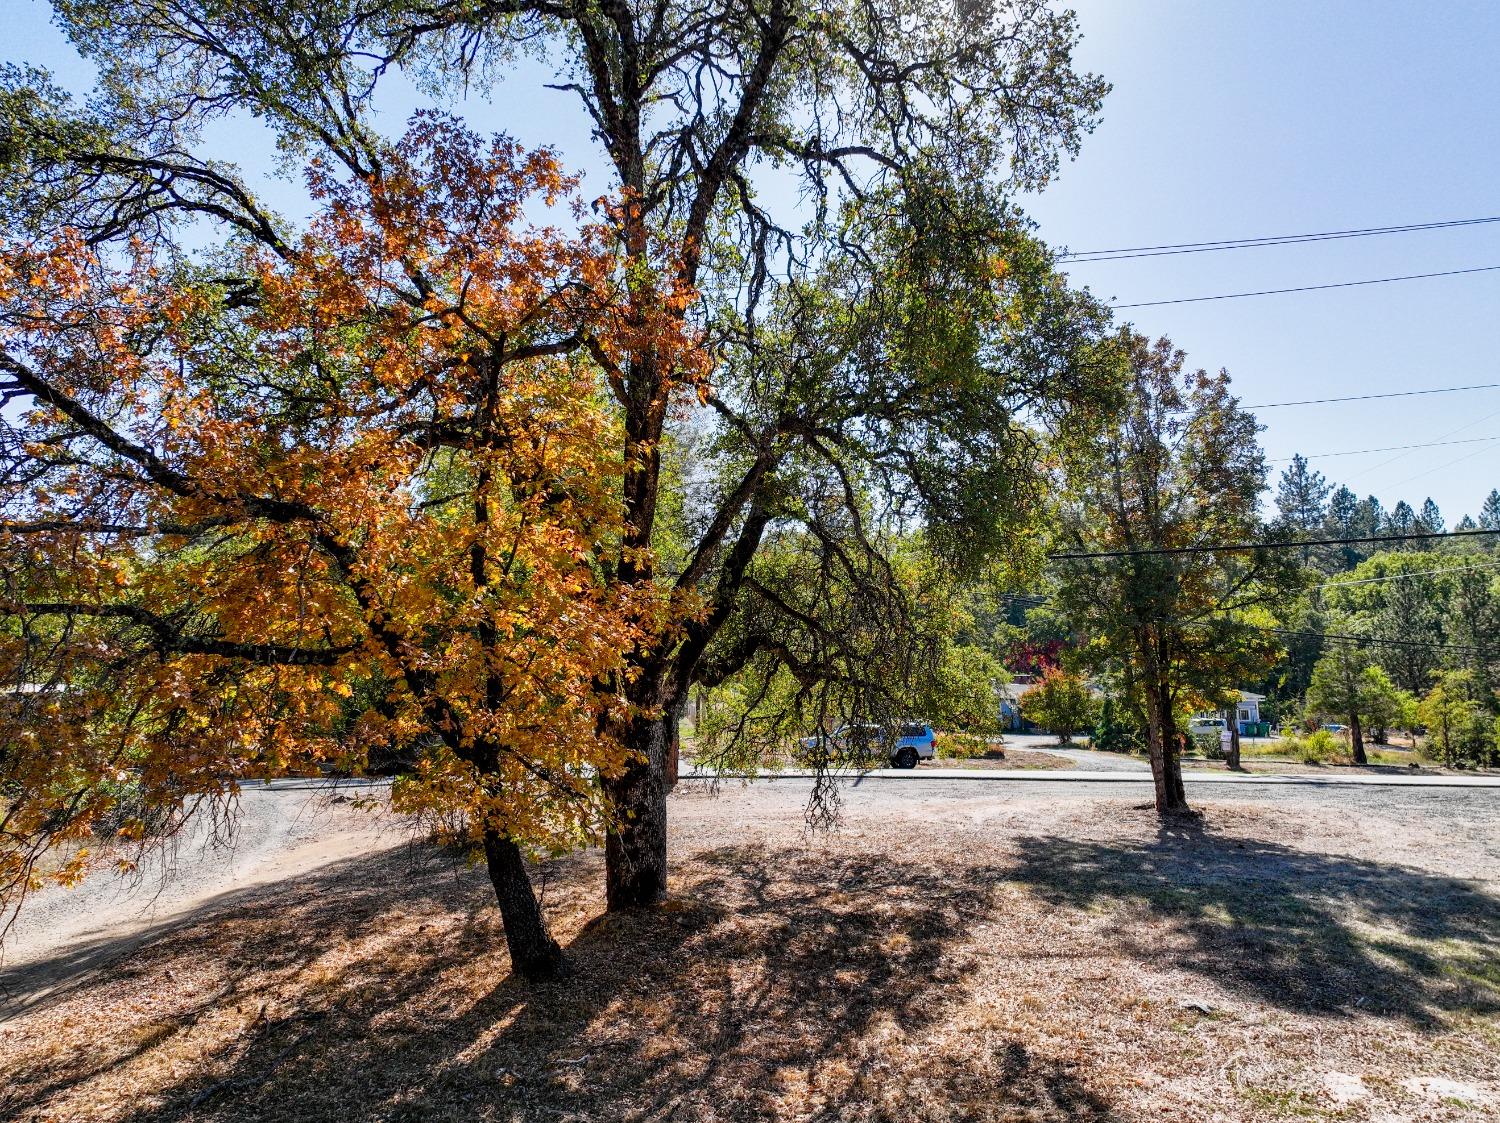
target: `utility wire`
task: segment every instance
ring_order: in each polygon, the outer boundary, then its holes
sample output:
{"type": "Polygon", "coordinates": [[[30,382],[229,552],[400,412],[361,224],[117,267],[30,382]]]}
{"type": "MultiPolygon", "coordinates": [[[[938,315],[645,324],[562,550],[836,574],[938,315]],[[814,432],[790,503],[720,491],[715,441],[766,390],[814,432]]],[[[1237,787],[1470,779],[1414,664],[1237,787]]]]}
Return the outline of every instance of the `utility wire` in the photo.
{"type": "Polygon", "coordinates": [[[1500,388],[1500,383],[1445,388],[1377,393],[1345,397],[1264,403],[1240,407],[1249,410],[1320,404],[1342,403],[1400,397],[1426,395],[1500,388]]]}
{"type": "Polygon", "coordinates": [[[1407,647],[1426,648],[1460,652],[1466,654],[1476,654],[1475,648],[1427,641],[1403,640],[1370,636],[1354,636],[1266,627],[1251,625],[1263,631],[1275,634],[1368,644],[1377,644],[1407,647]]]}
{"type": "Polygon", "coordinates": [[[1439,575],[1474,571],[1500,567],[1500,560],[1468,566],[1459,566],[1392,574],[1353,580],[1333,580],[1307,587],[1304,591],[1320,590],[1330,588],[1343,588],[1390,581],[1410,579],[1423,576],[1439,575]]]}
{"type": "MultiPolygon", "coordinates": [[[[1445,440],[1458,434],[1467,431],[1496,417],[1500,417],[1499,409],[1437,435],[1433,440],[1445,440]]],[[[1372,466],[1368,466],[1363,469],[1363,474],[1367,476],[1410,455],[1410,452],[1399,452],[1394,456],[1372,466]]]]}
{"type": "MultiPolygon", "coordinates": [[[[1491,448],[1481,448],[1464,454],[1452,460],[1431,468],[1426,469],[1388,486],[1391,489],[1402,486],[1483,454],[1491,450],[1491,448]]],[[[1500,441],[1500,437],[1491,438],[1491,447],[1493,447],[1495,441],[1500,441]]]]}
{"type": "MultiPolygon", "coordinates": [[[[1466,566],[1453,566],[1429,570],[1390,574],[1351,580],[1336,579],[1306,587],[1303,591],[1312,591],[1333,588],[1345,588],[1427,576],[1452,574],[1500,568],[1500,560],[1466,566]]],[[[1008,598],[1032,601],[1030,608],[1054,599],[1051,594],[1004,594],[1008,598]]]]}
{"type": "Polygon", "coordinates": [[[1386,542],[1427,540],[1489,535],[1500,535],[1500,528],[1437,532],[1415,532],[1406,534],[1358,536],[1335,538],[1173,547],[1163,547],[1091,552],[1061,552],[1048,554],[1048,559],[1054,561],[1099,559],[1159,555],[1178,555],[1203,553],[1254,552],[1260,550],[1298,548],[1310,546],[1341,545],[1365,542],[1386,542]]]}
{"type": "Polygon", "coordinates": [[[1130,309],[1261,296],[1358,287],[1386,283],[1488,272],[1500,270],[1500,265],[1485,266],[1437,272],[1396,276],[1357,281],[1312,285],[1195,297],[1117,304],[1111,305],[1116,309],[1130,309]]]}
{"type": "Polygon", "coordinates": [[[1061,260],[1073,262],[1106,261],[1133,258],[1207,252],[1301,243],[1470,226],[1500,222],[1500,216],[1412,224],[1404,224],[1303,234],[1266,236],[1193,243],[1184,243],[1072,252],[1061,256],[1061,260]]]}
{"type": "MultiPolygon", "coordinates": [[[[1305,630],[1287,629],[1230,620],[1229,622],[1270,634],[1349,642],[1436,649],[1472,654],[1476,653],[1474,648],[1429,641],[1407,640],[1369,636],[1355,636],[1305,630]]],[[[1173,623],[1188,627],[1209,627],[1216,623],[1227,622],[1223,617],[1217,620],[1168,620],[1163,623],[1173,623]]],[[[1448,570],[1435,572],[1455,572],[1458,570],[1448,570]]],[[[1415,576],[1414,573],[1401,576],[1415,576]]]]}
{"type": "MultiPolygon", "coordinates": [[[[1302,458],[1307,460],[1323,458],[1329,458],[1406,450],[1412,450],[1470,444],[1498,440],[1500,436],[1472,438],[1450,441],[1437,441],[1399,446],[1390,446],[1378,448],[1309,454],[1302,454],[1302,458]]],[[[1272,458],[1271,463],[1287,462],[1297,458],[1289,457],[1272,458]]]]}

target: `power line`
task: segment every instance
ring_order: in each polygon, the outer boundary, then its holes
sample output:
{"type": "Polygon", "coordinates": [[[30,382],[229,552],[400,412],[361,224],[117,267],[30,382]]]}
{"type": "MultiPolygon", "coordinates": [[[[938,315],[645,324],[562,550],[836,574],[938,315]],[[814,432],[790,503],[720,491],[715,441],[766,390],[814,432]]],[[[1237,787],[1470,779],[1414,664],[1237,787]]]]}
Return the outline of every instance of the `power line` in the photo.
{"type": "MultiPolygon", "coordinates": [[[[1351,580],[1336,579],[1305,587],[1304,592],[1332,588],[1344,588],[1391,581],[1411,579],[1424,576],[1443,575],[1500,568],[1500,560],[1465,566],[1452,566],[1429,570],[1390,574],[1351,580]]],[[[1009,598],[1024,599],[1032,602],[1030,608],[1054,599],[1051,594],[1004,594],[1009,598]]]]}
{"type": "Polygon", "coordinates": [[[1500,270],[1500,264],[1481,267],[1344,282],[1244,292],[1111,305],[1116,309],[1129,309],[1272,295],[1366,286],[1393,282],[1471,274],[1500,270]]]}
{"type": "Polygon", "coordinates": [[[1241,407],[1250,410],[1321,404],[1341,403],[1399,397],[1414,396],[1500,388],[1500,383],[1456,387],[1369,394],[1345,397],[1265,403],[1241,407]]]}
{"type": "Polygon", "coordinates": [[[1340,545],[1367,542],[1412,541],[1490,535],[1500,535],[1500,529],[1475,529],[1459,531],[1423,532],[1389,535],[1354,536],[1335,538],[1171,547],[1153,547],[1138,549],[1090,552],[1062,552],[1049,554],[1048,559],[1054,561],[1099,559],[1159,555],[1178,555],[1204,553],[1253,552],[1260,550],[1300,548],[1311,546],[1340,545]]]}
{"type": "Polygon", "coordinates": [[[1369,644],[1377,644],[1406,647],[1428,648],[1474,654],[1476,649],[1462,646],[1427,641],[1403,640],[1370,636],[1351,636],[1328,633],[1274,628],[1251,625],[1259,630],[1274,634],[1369,644]]]}
{"type": "MultiPolygon", "coordinates": [[[[1462,432],[1467,431],[1492,419],[1500,416],[1500,410],[1497,410],[1437,435],[1433,440],[1445,440],[1462,432]]],[[[1367,476],[1410,455],[1410,452],[1400,452],[1386,460],[1365,468],[1363,473],[1367,476]]]]}
{"type": "MultiPolygon", "coordinates": [[[[1388,486],[1392,489],[1403,486],[1415,480],[1420,479],[1489,451],[1491,448],[1481,448],[1464,454],[1452,460],[1431,468],[1424,470],[1388,486]]],[[[1500,437],[1491,438],[1491,447],[1495,441],[1500,441],[1500,437]]]]}
{"type": "Polygon", "coordinates": [[[1334,580],[1307,587],[1306,591],[1330,588],[1343,588],[1390,581],[1409,579],[1423,576],[1438,575],[1475,571],[1500,567],[1500,560],[1467,566],[1458,566],[1385,575],[1353,580],[1334,580]]]}
{"type": "MultiPolygon", "coordinates": [[[[1173,623],[1188,627],[1208,627],[1221,622],[1229,622],[1270,634],[1362,643],[1380,644],[1407,647],[1428,648],[1474,654],[1476,649],[1462,646],[1429,641],[1403,640],[1371,636],[1353,636],[1322,632],[1278,628],[1225,618],[1214,620],[1167,620],[1163,623],[1173,623]]],[[[1435,573],[1464,571],[1457,567],[1452,569],[1429,571],[1435,573]]],[[[1040,595],[1042,600],[1052,600],[1052,596],[1040,595]]],[[[1398,579],[1394,576],[1387,578],[1376,578],[1368,580],[1398,579]]],[[[1397,575],[1403,577],[1418,576],[1414,574],[1397,575]]],[[[1362,584],[1367,582],[1359,581],[1345,584],[1362,584]]],[[[1328,586],[1320,585],[1311,588],[1322,588],[1328,586]]],[[[1483,568],[1478,566],[1465,568],[1483,568]]]]}
{"type": "MultiPolygon", "coordinates": [[[[1437,447],[1444,447],[1500,440],[1500,435],[1491,437],[1471,438],[1452,441],[1437,441],[1399,446],[1391,446],[1361,450],[1353,450],[1308,454],[1303,454],[1302,459],[1329,458],[1405,450],[1413,450],[1437,447]]],[[[1271,463],[1287,462],[1297,458],[1289,457],[1272,458],[1271,463]]]]}
{"type": "Polygon", "coordinates": [[[1088,251],[1078,251],[1062,255],[1060,260],[1080,262],[1117,260],[1131,258],[1206,252],[1322,241],[1488,224],[1500,221],[1500,216],[1412,224],[1403,224],[1302,234],[1265,236],[1204,242],[1168,244],[1088,251]]]}

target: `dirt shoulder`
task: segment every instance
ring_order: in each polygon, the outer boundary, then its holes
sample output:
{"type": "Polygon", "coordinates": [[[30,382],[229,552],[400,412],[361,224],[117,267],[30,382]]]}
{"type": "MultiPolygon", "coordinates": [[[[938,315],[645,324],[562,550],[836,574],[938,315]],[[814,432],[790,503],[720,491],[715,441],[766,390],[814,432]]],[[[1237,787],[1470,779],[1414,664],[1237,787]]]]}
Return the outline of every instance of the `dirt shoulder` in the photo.
{"type": "Polygon", "coordinates": [[[427,848],[385,848],[213,899],[0,1027],[0,1116],[18,1120],[625,1120],[1056,1121],[1489,1120],[1500,1111],[1500,801],[1484,790],[1233,789],[1203,800],[1204,818],[1167,823],[1104,785],[994,785],[913,781],[898,785],[849,784],[843,829],[828,837],[804,833],[800,781],[684,788],[672,797],[674,865],[669,903],[656,911],[603,916],[597,851],[550,863],[541,872],[547,911],[578,972],[566,982],[529,987],[512,980],[484,875],[427,848]]]}
{"type": "Polygon", "coordinates": [[[1076,767],[1075,762],[1068,757],[1049,752],[1016,748],[1005,748],[1003,753],[963,759],[937,759],[929,763],[937,767],[948,768],[992,769],[997,770],[1071,769],[1076,767]]]}
{"type": "MultiPolygon", "coordinates": [[[[336,861],[400,845],[412,836],[408,823],[360,803],[372,797],[383,804],[383,787],[282,781],[271,787],[249,784],[230,805],[202,808],[191,817],[182,836],[131,855],[140,862],[136,873],[120,878],[103,869],[72,889],[47,888],[30,897],[5,934],[3,966],[11,970],[32,962],[61,947],[69,951],[53,973],[67,973],[67,964],[91,963],[95,956],[114,954],[122,940],[148,937],[196,909],[255,887],[282,882],[336,861]]],[[[47,974],[40,967],[26,975],[32,986],[47,974]]]]}

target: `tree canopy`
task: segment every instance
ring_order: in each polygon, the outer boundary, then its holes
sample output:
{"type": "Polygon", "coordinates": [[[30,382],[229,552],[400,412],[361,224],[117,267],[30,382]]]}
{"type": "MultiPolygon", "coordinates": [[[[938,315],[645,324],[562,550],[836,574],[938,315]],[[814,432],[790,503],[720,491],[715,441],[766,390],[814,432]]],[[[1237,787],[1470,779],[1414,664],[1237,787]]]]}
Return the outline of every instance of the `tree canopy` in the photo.
{"type": "Polygon", "coordinates": [[[1064,468],[1060,537],[1072,550],[1118,555],[1068,560],[1058,570],[1058,601],[1084,641],[1078,655],[1102,672],[1113,672],[1148,733],[1159,810],[1186,810],[1179,763],[1179,712],[1183,707],[1225,705],[1239,681],[1271,665],[1281,649],[1266,609],[1284,601],[1299,579],[1287,550],[1224,552],[1197,547],[1252,541],[1261,533],[1258,504],[1267,472],[1254,417],[1241,409],[1230,391],[1228,374],[1184,371],[1185,355],[1164,338],[1154,342],[1126,328],[1111,343],[1121,363],[1123,405],[1099,427],[1060,446],[1064,468]]]}
{"type": "MultiPolygon", "coordinates": [[[[527,207],[567,206],[572,186],[550,154],[481,140],[445,118],[426,117],[384,155],[387,170],[375,184],[313,170],[321,212],[296,244],[239,250],[234,271],[254,284],[252,301],[211,273],[139,244],[128,257],[92,252],[75,233],[11,248],[0,260],[0,387],[29,405],[4,427],[0,536],[6,544],[1,609],[14,626],[0,641],[0,674],[46,687],[0,730],[17,796],[6,811],[3,883],[14,893],[32,883],[38,847],[85,836],[113,807],[105,780],[131,774],[148,809],[231,792],[239,778],[325,764],[362,769],[373,746],[408,746],[416,756],[392,792],[398,809],[440,812],[476,843],[516,864],[519,848],[566,849],[601,833],[609,814],[593,775],[621,771],[627,752],[597,721],[627,706],[613,677],[633,643],[659,628],[667,605],[652,586],[622,580],[598,559],[620,537],[618,429],[576,338],[605,354],[631,344],[602,230],[588,225],[573,237],[524,219],[527,207]],[[355,688],[368,706],[340,723],[355,688]],[[50,716],[49,736],[34,736],[40,711],[50,716]]],[[[690,341],[660,332],[657,347],[686,348],[690,341]]]]}
{"type": "MultiPolygon", "coordinates": [[[[729,0],[696,7],[538,3],[133,3],[57,0],[59,24],[101,74],[100,94],[81,106],[35,70],[0,75],[7,141],[0,160],[7,232],[21,242],[73,231],[72,257],[107,272],[123,254],[174,278],[191,310],[152,346],[185,348],[172,333],[199,331],[213,363],[187,363],[183,393],[129,404],[167,425],[109,436],[120,387],[99,376],[99,413],[84,429],[143,486],[168,492],[171,519],[228,519],[223,536],[257,550],[262,533],[326,575],[332,592],[289,633],[334,666],[384,650],[367,677],[398,682],[411,703],[371,686],[358,719],[381,729],[419,722],[440,742],[506,689],[444,687],[444,662],[408,673],[400,659],[441,648],[452,659],[527,632],[584,627],[562,595],[528,624],[502,612],[509,575],[602,600],[599,646],[545,697],[575,699],[562,725],[596,730],[600,760],[568,759],[597,780],[573,811],[516,826],[558,839],[604,823],[610,907],[652,904],[666,891],[665,793],[678,718],[690,688],[768,662],[841,690],[862,648],[832,642],[850,618],[885,622],[900,665],[915,666],[923,614],[885,574],[896,542],[920,527],[932,556],[950,569],[983,567],[1037,505],[1038,431],[1097,405],[1102,370],[1090,360],[1108,313],[1063,283],[1012,196],[1042,186],[1095,122],[1105,83],[1074,68],[1075,19],[1042,3],[922,6],[729,0]],[[540,62],[590,125],[612,175],[604,194],[533,244],[522,267],[491,260],[480,236],[493,226],[503,253],[520,252],[504,231],[565,185],[555,155],[494,151],[536,177],[519,210],[452,112],[468,90],[494,92],[524,54],[540,62]],[[290,165],[311,163],[313,198],[328,211],[314,229],[264,206],[250,177],[201,143],[207,124],[245,113],[266,123],[290,165]],[[389,76],[412,80],[428,107],[409,143],[383,133],[374,114],[389,76]],[[173,458],[228,407],[237,419],[209,490],[173,458]],[[437,540],[464,545],[471,568],[423,577],[422,535],[380,514],[402,504],[437,540]],[[759,191],[765,177],[794,176],[811,206],[779,215],[759,191]],[[426,630],[387,604],[424,586],[444,609],[426,630]],[[232,478],[257,500],[242,511],[192,508],[172,487],[222,503],[232,478]],[[549,568],[503,546],[507,528],[560,552],[549,568]],[[308,527],[336,493],[348,519],[319,539],[308,527]],[[391,533],[378,569],[354,555],[378,529],[391,533]],[[485,321],[482,301],[504,284],[516,294],[485,321]],[[450,715],[431,698],[466,698],[450,715]],[[406,362],[428,373],[400,382],[406,362]]],[[[186,622],[106,617],[152,636],[204,633],[217,642],[251,643],[234,625],[277,625],[282,614],[207,606],[186,622]]],[[[163,555],[200,549],[197,521],[180,543],[136,510],[126,525],[163,539],[163,555]]],[[[280,573],[267,592],[306,605],[311,585],[280,573]]],[[[79,420],[41,389],[43,362],[18,389],[79,420]]],[[[539,775],[499,796],[522,802],[539,775]]],[[[43,604],[28,585],[16,603],[43,604]]]]}

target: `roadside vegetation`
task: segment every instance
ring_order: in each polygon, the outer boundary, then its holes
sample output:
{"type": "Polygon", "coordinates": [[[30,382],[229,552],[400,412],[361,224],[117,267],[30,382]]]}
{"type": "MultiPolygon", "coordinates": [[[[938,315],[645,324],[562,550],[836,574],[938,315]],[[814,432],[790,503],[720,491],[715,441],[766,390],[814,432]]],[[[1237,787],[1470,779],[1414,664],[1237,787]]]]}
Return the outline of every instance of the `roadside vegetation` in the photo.
{"type": "MultiPolygon", "coordinates": [[[[1332,1033],[1351,1051],[1375,1029],[1407,1068],[1438,1051],[1453,1081],[1481,1080],[1495,1012],[1493,897],[1448,868],[1372,866],[1335,831],[1302,849],[1276,812],[1191,807],[1182,766],[1204,724],[1255,690],[1301,766],[1407,759],[1378,747],[1403,734],[1448,769],[1500,765],[1500,490],[1451,538],[1434,503],[1383,510],[1294,461],[1277,483],[1231,376],[1139,331],[1070,276],[1024,208],[1095,128],[1109,84],[1075,64],[1076,16],[1042,2],[930,4],[704,0],[700,3],[54,0],[56,22],[99,78],[88,93],[30,66],[0,68],[0,913],[169,843],[199,819],[229,825],[246,783],[291,776],[380,778],[425,845],[404,867],[383,849],[287,890],[253,893],[88,976],[2,1036],[8,1118],[474,1118],[664,1118],[792,1114],[822,1119],[1108,1119],[1168,1102],[1175,1118],[1209,1117],[1192,1066],[1211,1060],[1249,1119],[1299,1111],[1320,1088],[1304,1068],[1254,1059],[1332,1033]],[[1004,745],[1016,720],[1150,761],[1152,803],[1053,807],[1044,822],[887,820],[841,837],[852,771],[917,758],[905,738],[962,767],[1069,768],[1071,758],[1004,745]],[[667,809],[685,762],[708,773],[808,767],[797,846],[684,794],[667,809]],[[501,125],[540,72],[549,102],[595,144],[602,176],[464,119],[472,96],[491,96],[501,125]],[[242,168],[212,138],[251,119],[275,138],[275,166],[242,168]]],[[[1382,1089],[1397,1110],[1421,1095],[1382,1089]]]]}

